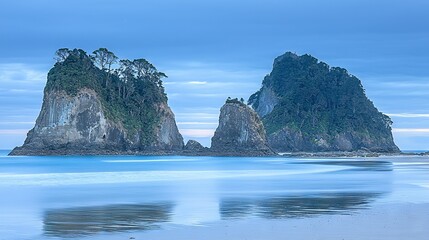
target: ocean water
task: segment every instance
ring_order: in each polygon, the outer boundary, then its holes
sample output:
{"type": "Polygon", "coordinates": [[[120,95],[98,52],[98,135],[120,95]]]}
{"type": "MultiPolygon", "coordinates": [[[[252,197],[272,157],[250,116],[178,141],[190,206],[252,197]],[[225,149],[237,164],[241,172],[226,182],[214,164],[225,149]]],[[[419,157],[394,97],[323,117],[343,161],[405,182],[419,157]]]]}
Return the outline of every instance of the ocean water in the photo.
{"type": "Polygon", "coordinates": [[[88,239],[115,234],[174,229],[189,226],[203,226],[213,223],[251,219],[288,221],[288,219],[309,218],[325,215],[352,215],[379,205],[409,203],[414,204],[429,203],[429,158],[420,156],[367,158],[317,159],[271,157],[265,158],[225,157],[145,156],[60,156],[38,157],[7,157],[7,151],[0,151],[0,239],[88,239]]]}

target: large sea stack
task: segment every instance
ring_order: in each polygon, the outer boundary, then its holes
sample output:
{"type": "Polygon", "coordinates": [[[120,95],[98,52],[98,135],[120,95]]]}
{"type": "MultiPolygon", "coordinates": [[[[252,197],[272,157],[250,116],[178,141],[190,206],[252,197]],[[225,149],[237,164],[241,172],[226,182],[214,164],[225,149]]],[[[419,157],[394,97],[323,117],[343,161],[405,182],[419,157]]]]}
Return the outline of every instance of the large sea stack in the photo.
{"type": "Polygon", "coordinates": [[[88,56],[83,50],[76,49],[63,51],[62,57],[49,72],[45,89],[42,107],[34,128],[30,130],[23,146],[14,149],[10,155],[41,155],[64,154],[113,154],[136,153],[170,153],[183,148],[183,141],[175,122],[174,115],[168,105],[161,79],[165,74],[157,71],[155,67],[144,59],[121,61],[121,68],[115,71],[108,69],[105,62],[101,66],[96,66],[97,61],[92,57],[88,56]]]}
{"type": "Polygon", "coordinates": [[[360,80],[356,77],[348,73],[345,69],[337,67],[330,67],[325,63],[309,55],[300,56],[289,52],[276,58],[274,62],[272,72],[264,78],[261,89],[252,95],[248,102],[256,111],[262,119],[266,130],[269,144],[273,149],[279,152],[294,152],[303,151],[307,152],[328,151],[349,151],[398,152],[398,148],[394,143],[391,131],[392,122],[390,118],[377,110],[373,103],[367,98],[360,80]]]}
{"type": "Polygon", "coordinates": [[[228,99],[221,109],[219,119],[219,125],[212,139],[210,151],[215,155],[238,156],[258,156],[273,155],[274,153],[269,147],[266,139],[266,135],[263,124],[258,115],[254,110],[243,102],[236,99],[228,99]]]}

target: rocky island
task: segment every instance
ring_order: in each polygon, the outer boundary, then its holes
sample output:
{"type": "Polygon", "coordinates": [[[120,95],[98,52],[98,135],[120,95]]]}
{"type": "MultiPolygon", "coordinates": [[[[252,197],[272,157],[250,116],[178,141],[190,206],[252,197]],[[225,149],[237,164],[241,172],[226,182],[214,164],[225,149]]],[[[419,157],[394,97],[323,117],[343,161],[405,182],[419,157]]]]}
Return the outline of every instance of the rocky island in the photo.
{"type": "Polygon", "coordinates": [[[235,155],[258,156],[275,155],[275,154],[268,145],[265,130],[261,120],[255,111],[244,103],[244,100],[240,101],[237,99],[228,99],[222,107],[220,111],[219,124],[212,138],[211,147],[211,152],[216,155],[235,155]]]}
{"type": "Polygon", "coordinates": [[[57,51],[57,62],[48,74],[41,111],[36,121],[34,128],[29,131],[23,146],[15,148],[10,154],[15,155],[90,154],[155,154],[176,152],[182,150],[184,144],[175,122],[174,115],[167,103],[167,99],[161,79],[167,75],[159,71],[145,59],[127,60],[121,60],[119,69],[111,70],[111,64],[117,61],[117,57],[106,49],[102,48],[89,55],[81,49],[61,49],[57,51]]]}
{"type": "Polygon", "coordinates": [[[267,135],[269,146],[278,152],[342,152],[360,151],[386,153],[396,153],[400,151],[394,142],[391,131],[392,122],[388,116],[381,113],[366,96],[360,80],[342,68],[330,66],[309,55],[298,56],[290,51],[274,59],[272,72],[264,78],[261,89],[249,97],[248,102],[256,111],[262,119],[267,135]]]}

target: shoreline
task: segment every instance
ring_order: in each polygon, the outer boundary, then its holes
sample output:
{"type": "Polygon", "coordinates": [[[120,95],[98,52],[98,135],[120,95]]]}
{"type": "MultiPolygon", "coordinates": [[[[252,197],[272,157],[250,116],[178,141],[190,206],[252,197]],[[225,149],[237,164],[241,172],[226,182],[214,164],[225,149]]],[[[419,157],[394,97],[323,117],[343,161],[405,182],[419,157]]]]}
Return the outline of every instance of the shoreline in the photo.
{"type": "Polygon", "coordinates": [[[273,157],[296,158],[318,158],[322,157],[329,158],[346,158],[361,157],[365,158],[388,157],[420,156],[429,156],[429,152],[396,152],[392,153],[382,152],[352,151],[348,152],[288,152],[272,154],[268,154],[264,152],[257,151],[235,152],[224,152],[210,151],[209,149],[201,151],[177,150],[167,151],[121,151],[99,150],[89,150],[87,149],[78,151],[74,150],[59,149],[57,150],[30,150],[16,149],[10,150],[2,150],[10,152],[6,156],[120,156],[118,155],[127,156],[190,156],[213,157],[273,157]]]}

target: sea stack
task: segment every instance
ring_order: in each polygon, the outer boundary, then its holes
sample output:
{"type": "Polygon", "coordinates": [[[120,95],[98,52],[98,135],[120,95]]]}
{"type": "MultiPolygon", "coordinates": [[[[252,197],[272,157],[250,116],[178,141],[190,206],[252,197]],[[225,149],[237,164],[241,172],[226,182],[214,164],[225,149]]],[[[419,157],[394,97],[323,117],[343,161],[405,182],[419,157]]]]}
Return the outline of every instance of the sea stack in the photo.
{"type": "Polygon", "coordinates": [[[219,119],[219,124],[212,139],[210,151],[215,155],[236,156],[259,156],[274,155],[274,153],[268,145],[264,127],[257,113],[251,108],[244,103],[244,101],[240,101],[237,99],[228,99],[221,109],[219,119]]]}
{"type": "Polygon", "coordinates": [[[315,152],[340,151],[400,152],[394,142],[391,131],[392,122],[390,118],[377,110],[373,103],[367,98],[360,80],[342,68],[330,66],[309,55],[299,56],[293,53],[289,52],[274,59],[272,72],[264,78],[261,89],[252,95],[248,102],[260,116],[267,132],[267,136],[270,147],[279,152],[315,152]]]}
{"type": "Polygon", "coordinates": [[[64,51],[62,57],[48,73],[47,82],[44,92],[42,108],[34,126],[28,133],[24,145],[13,150],[10,155],[47,155],[80,154],[112,154],[145,153],[165,154],[183,149],[183,139],[179,132],[172,112],[168,105],[161,79],[165,74],[158,72],[155,67],[144,59],[121,61],[121,69],[114,71],[104,66],[96,66],[96,61],[82,50],[78,49],[64,51]],[[149,73],[143,75],[143,71],[139,72],[143,67],[149,73]],[[136,64],[148,63],[144,66],[136,64]]]}

